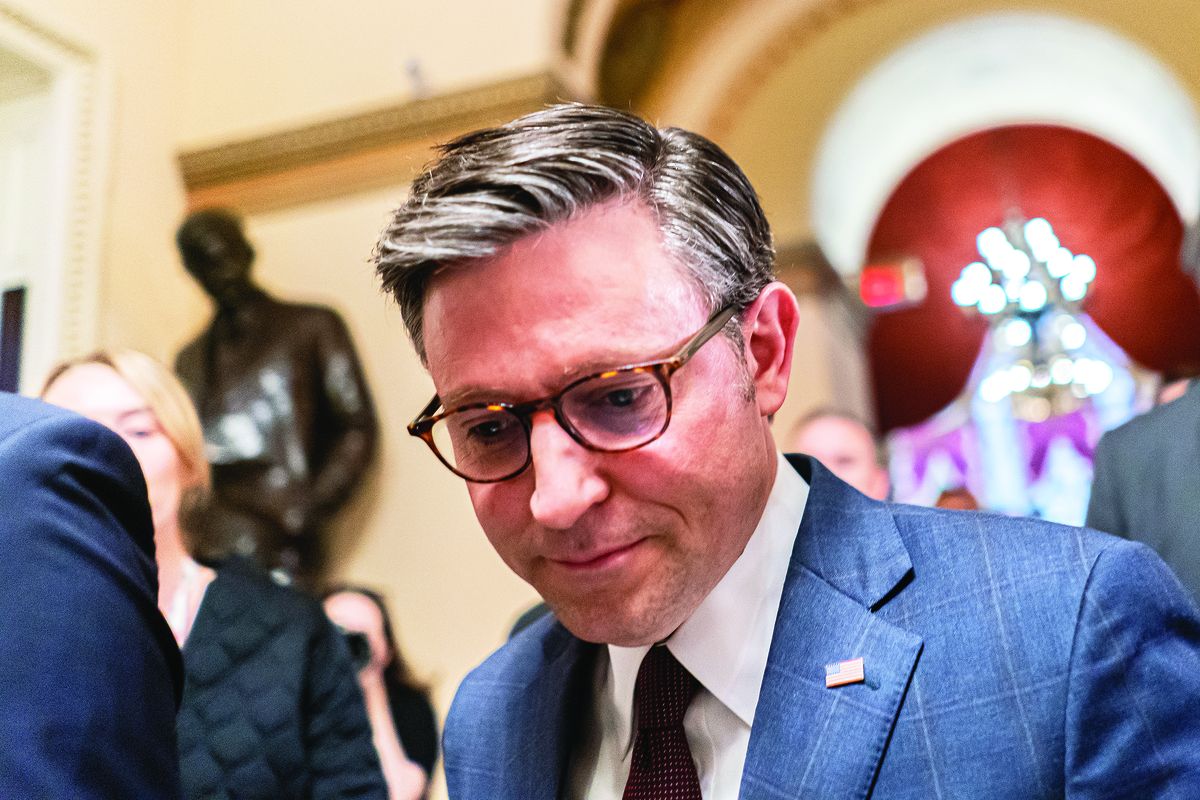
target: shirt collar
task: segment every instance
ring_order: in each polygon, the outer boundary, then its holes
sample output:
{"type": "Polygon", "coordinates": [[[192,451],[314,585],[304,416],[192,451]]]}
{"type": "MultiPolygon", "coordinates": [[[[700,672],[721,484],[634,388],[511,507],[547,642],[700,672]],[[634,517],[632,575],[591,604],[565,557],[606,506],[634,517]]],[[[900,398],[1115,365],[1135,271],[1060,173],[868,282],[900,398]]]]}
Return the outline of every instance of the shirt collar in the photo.
{"type": "MultiPolygon", "coordinates": [[[[665,642],[678,661],[714,696],[748,726],[752,725],[794,542],[804,511],[810,488],[782,455],[777,456],[777,475],[762,516],[741,555],[693,613],[665,642]]],[[[632,746],[633,692],[640,664],[649,647],[622,647],[607,645],[610,669],[607,701],[613,704],[615,730],[606,732],[617,736],[624,752],[632,746]]]]}

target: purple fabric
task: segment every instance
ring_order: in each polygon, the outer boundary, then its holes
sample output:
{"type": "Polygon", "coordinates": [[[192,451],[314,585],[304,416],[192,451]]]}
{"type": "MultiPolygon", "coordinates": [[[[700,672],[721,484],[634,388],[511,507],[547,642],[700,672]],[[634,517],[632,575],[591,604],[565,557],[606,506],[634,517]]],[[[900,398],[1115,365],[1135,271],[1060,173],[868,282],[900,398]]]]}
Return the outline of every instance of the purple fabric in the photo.
{"type": "Polygon", "coordinates": [[[1018,422],[1019,428],[1025,440],[1028,454],[1027,464],[1032,482],[1040,479],[1045,468],[1049,449],[1054,440],[1061,438],[1067,439],[1080,455],[1091,461],[1098,436],[1094,433],[1084,410],[1081,409],[1071,413],[1050,418],[1038,423],[1018,422]]]}

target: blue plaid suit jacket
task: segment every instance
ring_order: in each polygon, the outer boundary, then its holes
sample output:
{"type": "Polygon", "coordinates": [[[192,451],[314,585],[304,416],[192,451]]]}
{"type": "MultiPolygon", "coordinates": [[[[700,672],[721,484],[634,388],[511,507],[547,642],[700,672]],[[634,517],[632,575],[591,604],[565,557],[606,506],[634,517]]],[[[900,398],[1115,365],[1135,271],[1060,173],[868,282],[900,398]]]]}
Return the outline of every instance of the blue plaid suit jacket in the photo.
{"type": "MultiPolygon", "coordinates": [[[[894,505],[867,499],[807,457],[790,457],[812,488],[791,560],[745,762],[740,798],[754,798],[1013,798],[1200,798],[1200,617],[1176,578],[1147,547],[1102,534],[1033,520],[894,505]],[[865,660],[865,682],[831,689],[824,687],[824,664],[859,656],[865,660]]],[[[574,737],[586,715],[595,646],[579,641],[549,617],[522,632],[465,679],[451,708],[444,739],[447,780],[451,800],[550,800],[560,796],[574,737]]]]}

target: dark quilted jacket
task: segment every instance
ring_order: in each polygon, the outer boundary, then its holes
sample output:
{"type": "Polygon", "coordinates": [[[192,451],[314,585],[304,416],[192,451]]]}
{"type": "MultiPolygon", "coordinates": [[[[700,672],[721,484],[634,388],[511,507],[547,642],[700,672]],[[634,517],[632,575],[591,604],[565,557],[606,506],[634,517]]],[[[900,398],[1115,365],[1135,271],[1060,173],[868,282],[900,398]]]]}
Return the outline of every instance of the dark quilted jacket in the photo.
{"type": "Polygon", "coordinates": [[[336,798],[387,798],[363,703],[346,648],[315,600],[278,585],[246,563],[231,561],[221,567],[208,588],[183,651],[185,688],[177,721],[184,797],[190,800],[322,800],[336,798]]]}

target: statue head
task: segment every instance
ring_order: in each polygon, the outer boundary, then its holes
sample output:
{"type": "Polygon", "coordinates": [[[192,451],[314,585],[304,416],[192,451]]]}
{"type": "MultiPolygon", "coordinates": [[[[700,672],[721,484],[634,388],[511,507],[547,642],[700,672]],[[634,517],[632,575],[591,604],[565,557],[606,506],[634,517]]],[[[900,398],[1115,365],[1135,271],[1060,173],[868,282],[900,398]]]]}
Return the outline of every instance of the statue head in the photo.
{"type": "Polygon", "coordinates": [[[255,251],[244,235],[241,219],[228,210],[213,208],[194,212],[185,219],[176,233],[176,241],[185,267],[207,293],[221,306],[232,302],[250,286],[249,274],[255,251]]]}

